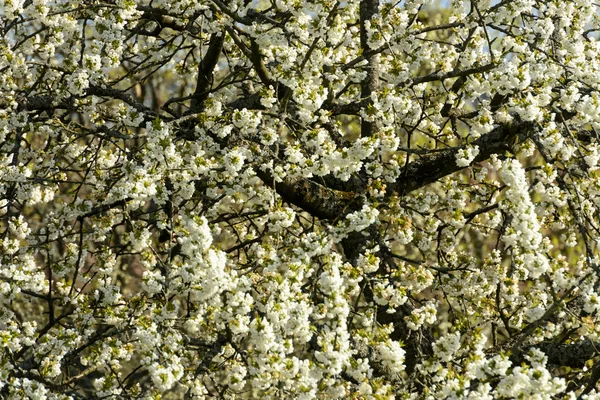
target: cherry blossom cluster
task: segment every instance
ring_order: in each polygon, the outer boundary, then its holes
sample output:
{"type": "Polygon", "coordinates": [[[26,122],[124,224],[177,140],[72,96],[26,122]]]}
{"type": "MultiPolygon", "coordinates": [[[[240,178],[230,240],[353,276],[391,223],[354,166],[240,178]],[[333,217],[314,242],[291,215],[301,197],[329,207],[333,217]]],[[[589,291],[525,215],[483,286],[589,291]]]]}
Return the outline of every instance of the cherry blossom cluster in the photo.
{"type": "Polygon", "coordinates": [[[600,215],[600,35],[599,5],[590,0],[450,0],[378,0],[183,0],[35,1],[0,0],[0,348],[0,397],[8,399],[160,398],[421,399],[599,399],[597,349],[600,342],[600,215]]]}

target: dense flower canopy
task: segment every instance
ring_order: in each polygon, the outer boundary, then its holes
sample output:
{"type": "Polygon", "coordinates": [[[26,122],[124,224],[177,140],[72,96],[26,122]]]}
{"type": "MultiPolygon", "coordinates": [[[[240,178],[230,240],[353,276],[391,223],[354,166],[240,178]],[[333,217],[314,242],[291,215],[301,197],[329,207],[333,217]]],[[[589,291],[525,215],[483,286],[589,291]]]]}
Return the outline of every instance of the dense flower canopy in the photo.
{"type": "Polygon", "coordinates": [[[0,397],[8,399],[230,399],[237,398],[286,399],[465,399],[600,399],[600,278],[600,166],[600,6],[589,0],[173,0],[0,0],[0,397]]]}

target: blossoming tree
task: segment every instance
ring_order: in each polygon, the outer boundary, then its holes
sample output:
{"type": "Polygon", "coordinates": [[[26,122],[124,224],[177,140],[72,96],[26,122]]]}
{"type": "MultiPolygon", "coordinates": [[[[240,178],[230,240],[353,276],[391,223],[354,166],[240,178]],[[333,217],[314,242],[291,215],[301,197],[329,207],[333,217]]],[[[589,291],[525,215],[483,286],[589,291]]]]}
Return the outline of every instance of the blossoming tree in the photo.
{"type": "Polygon", "coordinates": [[[431,0],[172,0],[0,0],[0,397],[8,399],[96,399],[327,398],[382,399],[599,398],[600,294],[599,266],[600,206],[600,54],[598,5],[589,0],[452,0],[436,4],[431,0]]]}

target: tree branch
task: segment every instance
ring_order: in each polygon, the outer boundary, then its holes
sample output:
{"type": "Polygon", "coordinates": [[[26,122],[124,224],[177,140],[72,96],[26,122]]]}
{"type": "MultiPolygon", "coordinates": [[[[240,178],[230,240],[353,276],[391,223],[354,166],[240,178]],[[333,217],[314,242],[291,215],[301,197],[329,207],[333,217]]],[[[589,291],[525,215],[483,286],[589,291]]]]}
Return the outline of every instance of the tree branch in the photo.
{"type": "Polygon", "coordinates": [[[190,113],[195,113],[199,112],[203,102],[208,96],[207,90],[210,88],[213,82],[213,76],[214,70],[218,62],[223,47],[225,36],[224,32],[217,32],[212,34],[207,51],[200,63],[198,69],[198,74],[196,88],[191,101],[190,113]]]}
{"type": "MultiPolygon", "coordinates": [[[[584,340],[580,342],[566,344],[562,343],[544,342],[531,347],[536,348],[542,351],[548,358],[548,363],[560,366],[566,366],[574,368],[583,368],[587,360],[588,360],[598,355],[599,346],[600,344],[589,340],[584,340]]],[[[522,360],[518,359],[516,363],[520,363],[522,360]]],[[[521,355],[527,353],[526,349],[521,355]]]]}
{"type": "Polygon", "coordinates": [[[92,95],[104,97],[108,97],[121,100],[137,110],[148,115],[148,119],[152,119],[157,115],[153,110],[136,100],[130,95],[123,90],[119,90],[111,87],[104,88],[97,86],[90,86],[86,91],[86,95],[92,95]]]}
{"type": "MultiPolygon", "coordinates": [[[[402,196],[464,168],[457,165],[455,157],[457,153],[463,147],[456,147],[424,156],[420,159],[412,162],[407,165],[402,176],[395,182],[387,185],[388,195],[395,194],[402,196]]],[[[473,162],[480,162],[486,160],[493,154],[500,154],[507,151],[513,151],[513,146],[524,139],[535,126],[530,122],[523,122],[510,125],[503,125],[498,127],[471,143],[479,148],[479,153],[473,162]]]]}
{"type": "MultiPolygon", "coordinates": [[[[258,170],[257,174],[265,184],[274,189],[284,200],[301,208],[318,218],[333,220],[343,216],[362,207],[362,203],[359,199],[359,193],[366,189],[364,179],[351,179],[348,183],[335,179],[323,179],[327,187],[308,179],[287,179],[283,182],[274,184],[273,177],[267,172],[258,170]],[[357,187],[358,182],[362,182],[363,187],[357,187]],[[344,190],[350,188],[356,189],[352,191],[344,190]]],[[[420,159],[412,162],[406,166],[403,175],[395,182],[387,185],[387,196],[394,194],[402,196],[464,168],[457,165],[455,157],[457,153],[463,147],[456,147],[424,156],[420,159]]],[[[504,125],[499,127],[475,140],[472,144],[478,146],[480,152],[473,162],[480,162],[486,160],[493,154],[500,154],[507,151],[512,151],[515,144],[522,141],[534,128],[534,124],[530,122],[522,122],[511,125],[504,125]]]]}
{"type": "Polygon", "coordinates": [[[275,182],[271,174],[258,168],[256,172],[260,179],[268,186],[274,189],[285,201],[295,205],[314,216],[318,218],[331,220],[342,217],[350,212],[355,211],[361,208],[362,204],[357,193],[333,190],[308,179],[286,179],[282,182],[275,182]]]}

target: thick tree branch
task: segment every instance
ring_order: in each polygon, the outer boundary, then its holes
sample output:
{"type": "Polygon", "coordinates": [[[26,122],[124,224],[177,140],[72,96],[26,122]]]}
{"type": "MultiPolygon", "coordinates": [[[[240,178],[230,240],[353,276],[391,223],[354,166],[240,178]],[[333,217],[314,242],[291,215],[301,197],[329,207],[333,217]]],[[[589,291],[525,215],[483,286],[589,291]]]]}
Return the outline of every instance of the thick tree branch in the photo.
{"type": "MultiPolygon", "coordinates": [[[[387,196],[396,195],[403,196],[422,187],[437,181],[442,178],[464,168],[457,165],[456,160],[456,154],[463,147],[454,147],[433,153],[427,154],[405,166],[402,176],[395,182],[387,184],[387,196]]],[[[529,122],[522,122],[511,125],[504,125],[500,126],[476,140],[472,144],[478,146],[480,152],[473,162],[480,162],[486,160],[493,154],[501,154],[507,151],[513,151],[514,145],[524,140],[535,126],[529,122]]],[[[359,192],[366,190],[367,177],[359,174],[346,181],[342,181],[333,177],[324,177],[323,182],[331,189],[344,192],[348,191],[359,192]]]]}
{"type": "MultiPolygon", "coordinates": [[[[540,349],[548,358],[548,363],[559,366],[566,366],[574,368],[584,368],[586,361],[598,355],[600,344],[589,340],[584,340],[580,342],[566,344],[562,343],[544,342],[530,347],[540,349]]],[[[527,353],[527,348],[512,360],[517,364],[523,361],[523,355],[527,353]]]]}
{"type": "Polygon", "coordinates": [[[18,103],[17,111],[49,111],[58,109],[73,110],[74,108],[73,99],[66,99],[56,104],[53,104],[55,97],[52,95],[36,95],[34,96],[30,96],[17,99],[18,103]]]}
{"type": "Polygon", "coordinates": [[[236,22],[245,25],[251,25],[255,22],[259,22],[268,23],[276,26],[280,26],[285,22],[281,21],[292,15],[291,12],[278,13],[272,18],[252,8],[248,9],[244,17],[239,16],[236,12],[231,11],[227,6],[227,3],[221,0],[212,0],[219,10],[230,17],[236,22]]]}
{"type": "Polygon", "coordinates": [[[150,120],[157,115],[153,110],[136,100],[124,90],[115,89],[110,87],[104,88],[97,86],[90,86],[86,91],[86,95],[92,95],[104,97],[109,97],[114,99],[118,99],[126,103],[137,110],[137,111],[142,112],[148,115],[150,120]]]}
{"type": "MultiPolygon", "coordinates": [[[[151,36],[158,36],[164,28],[168,28],[177,31],[187,31],[193,34],[197,34],[199,30],[191,23],[184,24],[180,22],[178,14],[171,13],[167,10],[162,9],[149,6],[138,6],[137,9],[143,12],[143,14],[139,24],[131,31],[140,35],[151,36]],[[144,29],[145,25],[150,21],[155,22],[156,26],[151,32],[144,29]]],[[[195,17],[190,20],[193,22],[195,17]]]]}
{"type": "Polygon", "coordinates": [[[342,217],[350,212],[360,209],[362,203],[356,193],[333,190],[308,179],[286,179],[282,182],[275,182],[271,174],[257,168],[257,174],[262,181],[268,186],[274,189],[285,201],[295,205],[314,216],[318,218],[331,220],[342,217]]]}
{"type": "Polygon", "coordinates": [[[190,112],[195,113],[199,112],[203,102],[208,96],[208,89],[210,89],[214,79],[213,74],[223,48],[225,36],[224,32],[216,32],[211,35],[209,45],[205,55],[199,64],[197,81],[195,91],[192,97],[190,112]]]}
{"type": "MultiPolygon", "coordinates": [[[[387,185],[388,195],[395,194],[402,196],[464,168],[457,165],[456,160],[456,155],[460,148],[449,148],[449,149],[424,156],[420,159],[412,162],[407,165],[401,177],[394,183],[387,185]]],[[[480,162],[486,160],[493,154],[499,154],[509,151],[513,151],[513,146],[524,139],[534,128],[533,122],[522,122],[511,125],[502,125],[471,143],[479,147],[479,153],[473,162],[480,162]]]]}
{"type": "Polygon", "coordinates": [[[261,54],[260,49],[256,41],[252,39],[251,41],[250,52],[251,50],[250,59],[257,74],[263,83],[267,87],[271,86],[275,87],[275,84],[272,80],[269,75],[261,54]]]}
{"type": "MultiPolygon", "coordinates": [[[[262,171],[257,171],[258,176],[269,186],[275,189],[284,200],[301,208],[318,218],[334,220],[362,207],[358,195],[365,190],[364,179],[352,179],[346,183],[335,179],[324,179],[327,187],[308,179],[287,179],[283,182],[274,184],[273,178],[269,173],[262,171]],[[362,182],[363,187],[356,187],[362,182]]],[[[427,155],[406,165],[403,175],[395,182],[387,185],[387,196],[395,194],[402,196],[460,170],[464,168],[457,165],[455,156],[462,147],[457,147],[427,155]]],[[[472,144],[478,146],[480,152],[473,162],[480,162],[486,160],[493,154],[501,154],[507,151],[512,151],[515,144],[525,139],[534,128],[534,124],[530,122],[520,122],[512,125],[504,125],[499,127],[475,140],[472,144]]]]}
{"type": "MultiPolygon", "coordinates": [[[[72,96],[55,103],[56,97],[49,94],[47,95],[34,95],[22,98],[18,100],[18,111],[48,111],[62,109],[74,111],[74,101],[76,97],[72,96]]],[[[109,87],[92,86],[87,89],[82,97],[93,96],[105,97],[123,101],[124,102],[138,111],[145,114],[147,120],[151,120],[156,117],[156,113],[151,109],[135,99],[125,90],[121,90],[109,87]]]]}

